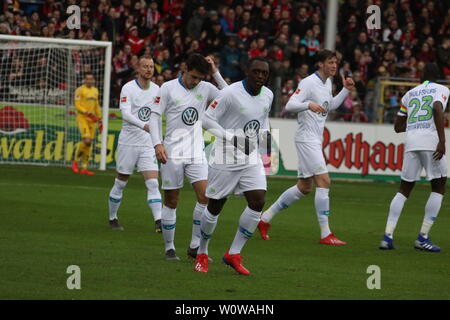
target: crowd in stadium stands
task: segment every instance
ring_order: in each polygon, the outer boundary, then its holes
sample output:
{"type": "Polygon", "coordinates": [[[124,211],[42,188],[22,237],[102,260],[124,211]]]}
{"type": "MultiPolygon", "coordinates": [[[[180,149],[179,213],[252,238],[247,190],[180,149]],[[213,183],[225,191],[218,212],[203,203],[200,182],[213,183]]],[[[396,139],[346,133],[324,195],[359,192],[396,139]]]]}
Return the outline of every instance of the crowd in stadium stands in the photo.
{"type": "MultiPolygon", "coordinates": [[[[268,85],[277,95],[273,116],[286,117],[296,116],[284,111],[284,106],[300,80],[315,70],[315,56],[317,51],[324,46],[324,39],[327,1],[309,0],[302,1],[288,0],[158,0],[98,0],[65,1],[55,0],[37,1],[33,3],[10,0],[5,2],[0,18],[0,33],[7,34],[92,40],[113,41],[112,80],[112,107],[117,106],[120,87],[134,75],[138,55],[152,54],[155,62],[155,82],[160,85],[164,82],[178,76],[185,68],[184,60],[192,52],[213,55],[224,78],[230,82],[241,79],[246,61],[250,58],[260,56],[271,60],[271,77],[268,85]],[[67,30],[66,25],[66,7],[75,3],[81,7],[82,21],[81,30],[67,30]]],[[[375,120],[376,112],[370,108],[373,98],[373,90],[377,77],[387,77],[418,78],[421,70],[426,62],[437,62],[442,72],[441,79],[450,80],[450,10],[448,1],[409,0],[375,1],[340,0],[336,46],[340,63],[339,73],[353,77],[357,88],[351,92],[340,108],[329,117],[333,120],[366,122],[375,120]],[[366,26],[366,7],[373,4],[381,7],[381,30],[368,30],[366,26]]],[[[392,122],[399,105],[399,98],[409,89],[405,86],[385,90],[386,112],[385,119],[392,122]]],[[[335,79],[334,90],[340,90],[341,82],[339,75],[335,79]]]]}

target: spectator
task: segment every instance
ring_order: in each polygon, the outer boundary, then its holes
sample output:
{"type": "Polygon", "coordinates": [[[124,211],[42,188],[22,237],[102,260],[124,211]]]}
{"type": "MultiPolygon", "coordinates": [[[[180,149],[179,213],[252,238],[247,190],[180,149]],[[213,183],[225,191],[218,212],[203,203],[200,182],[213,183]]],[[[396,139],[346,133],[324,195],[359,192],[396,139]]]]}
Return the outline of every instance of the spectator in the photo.
{"type": "Polygon", "coordinates": [[[204,22],[206,18],[207,13],[204,6],[199,6],[194,14],[189,20],[187,24],[187,34],[192,38],[199,41],[202,30],[202,27],[204,22]]]}
{"type": "Polygon", "coordinates": [[[127,43],[130,45],[131,49],[131,53],[137,55],[140,53],[144,46],[144,39],[139,37],[138,34],[138,30],[137,26],[133,26],[129,28],[129,34],[127,38],[127,43]]]}
{"type": "Polygon", "coordinates": [[[250,45],[250,49],[248,52],[249,59],[256,57],[263,57],[263,58],[267,56],[268,52],[265,45],[266,42],[264,38],[259,38],[256,40],[252,41],[252,43],[250,45]]]}
{"type": "Polygon", "coordinates": [[[221,53],[221,62],[222,60],[221,68],[222,66],[221,72],[224,78],[226,77],[230,78],[233,82],[237,80],[241,77],[240,62],[241,64],[242,55],[241,51],[236,47],[236,41],[234,37],[229,37],[226,45],[221,53]]]}
{"type": "Polygon", "coordinates": [[[422,45],[420,53],[417,56],[418,60],[421,61],[426,62],[424,63],[434,62],[436,56],[434,51],[431,49],[430,45],[426,42],[425,41],[422,45]]]}
{"type": "Polygon", "coordinates": [[[235,10],[229,7],[226,11],[226,15],[220,19],[220,23],[225,34],[227,35],[236,33],[235,23],[235,19],[236,13],[235,15],[235,10]]]}
{"type": "Polygon", "coordinates": [[[311,57],[315,55],[319,49],[320,45],[319,41],[315,38],[314,37],[312,29],[308,29],[306,33],[306,36],[301,40],[301,44],[305,45],[307,47],[309,55],[311,57]]]}
{"type": "Polygon", "coordinates": [[[438,47],[437,52],[437,61],[440,66],[441,64],[441,69],[444,76],[449,75],[450,75],[450,37],[447,37],[442,40],[442,44],[438,47]]]}
{"type": "Polygon", "coordinates": [[[400,40],[402,33],[401,29],[398,27],[398,23],[397,20],[393,19],[389,24],[389,28],[386,28],[383,32],[383,41],[385,42],[396,41],[400,41],[400,40]]]}
{"type": "Polygon", "coordinates": [[[365,123],[369,122],[367,115],[364,112],[361,108],[361,104],[358,102],[354,102],[352,106],[352,111],[351,122],[361,122],[365,123]]]}

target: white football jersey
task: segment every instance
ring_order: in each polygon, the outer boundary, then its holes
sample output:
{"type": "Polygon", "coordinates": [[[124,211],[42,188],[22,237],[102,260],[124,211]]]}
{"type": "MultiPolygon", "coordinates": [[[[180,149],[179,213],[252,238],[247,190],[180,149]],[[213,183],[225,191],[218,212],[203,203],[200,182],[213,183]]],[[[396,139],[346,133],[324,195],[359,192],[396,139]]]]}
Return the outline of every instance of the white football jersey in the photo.
{"type": "Polygon", "coordinates": [[[406,140],[405,147],[405,151],[418,151],[422,150],[435,151],[437,145],[439,140],[433,117],[433,104],[438,101],[441,102],[445,111],[447,105],[449,94],[449,89],[442,85],[432,82],[426,81],[408,91],[401,99],[401,107],[398,116],[407,116],[406,140]]]}
{"type": "MultiPolygon", "coordinates": [[[[260,129],[270,129],[269,122],[269,114],[273,99],[273,92],[268,88],[263,86],[260,93],[256,96],[252,96],[247,90],[245,86],[245,80],[231,84],[226,88],[222,89],[217,97],[210,105],[206,112],[209,117],[216,120],[219,125],[232,135],[254,137],[256,136],[260,129]]],[[[223,139],[216,138],[209,159],[209,163],[211,167],[224,170],[240,170],[250,166],[262,163],[257,147],[249,156],[234,147],[231,143],[223,139]]]]}
{"type": "MultiPolygon", "coordinates": [[[[152,110],[158,101],[157,97],[159,92],[159,86],[152,82],[150,82],[149,88],[145,90],[141,88],[136,79],[125,84],[122,88],[120,96],[120,109],[131,108],[131,114],[143,123],[147,123],[149,121],[152,110]]],[[[122,121],[122,127],[119,136],[118,144],[137,146],[153,146],[150,133],[146,132],[141,128],[129,123],[125,120],[122,121]]]]}
{"type": "MultiPolygon", "coordinates": [[[[324,84],[317,72],[316,72],[301,80],[295,92],[289,99],[292,100],[296,103],[301,103],[307,101],[313,102],[319,104],[328,109],[329,109],[333,101],[331,77],[327,79],[324,84]]],[[[318,114],[309,110],[298,113],[297,119],[298,125],[295,137],[295,141],[300,142],[322,143],[323,139],[323,132],[328,112],[318,114]]]]}
{"type": "Polygon", "coordinates": [[[208,82],[202,81],[194,88],[190,90],[183,85],[180,78],[166,82],[162,85],[160,91],[160,101],[159,106],[151,110],[161,115],[165,114],[166,118],[166,129],[163,143],[170,159],[184,160],[189,161],[198,160],[203,158],[204,150],[204,143],[201,119],[209,103],[218,95],[219,91],[215,86],[208,82]]]}

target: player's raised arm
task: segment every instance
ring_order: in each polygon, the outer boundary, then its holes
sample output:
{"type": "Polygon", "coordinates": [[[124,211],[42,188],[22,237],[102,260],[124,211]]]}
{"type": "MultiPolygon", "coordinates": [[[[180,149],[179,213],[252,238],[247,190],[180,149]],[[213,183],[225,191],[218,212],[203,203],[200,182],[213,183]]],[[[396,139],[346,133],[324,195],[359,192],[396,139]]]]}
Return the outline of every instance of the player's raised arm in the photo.
{"type": "Polygon", "coordinates": [[[212,76],[218,85],[219,89],[222,89],[228,86],[227,82],[224,80],[215,64],[213,59],[211,56],[207,56],[205,59],[211,66],[211,68],[212,76]]]}
{"type": "Polygon", "coordinates": [[[329,108],[330,111],[333,110],[337,109],[342,104],[349,93],[354,87],[354,83],[353,79],[349,78],[345,78],[345,77],[341,75],[343,86],[343,87],[339,93],[334,97],[333,98],[331,104],[329,108]]]}
{"type": "Polygon", "coordinates": [[[122,114],[123,120],[144,130],[148,132],[149,132],[149,126],[147,122],[142,121],[136,117],[131,113],[131,98],[130,94],[126,88],[123,88],[121,92],[120,99],[120,109],[122,114]]]}

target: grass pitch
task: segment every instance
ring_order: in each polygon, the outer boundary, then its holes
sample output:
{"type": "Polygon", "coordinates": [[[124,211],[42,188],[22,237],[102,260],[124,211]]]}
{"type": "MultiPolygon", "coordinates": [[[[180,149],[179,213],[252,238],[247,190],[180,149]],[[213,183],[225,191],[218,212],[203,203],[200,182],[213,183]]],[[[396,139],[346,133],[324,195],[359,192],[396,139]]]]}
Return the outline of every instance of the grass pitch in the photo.
{"type": "MultiPolygon", "coordinates": [[[[110,230],[107,223],[107,197],[114,180],[114,171],[99,172],[94,176],[75,175],[68,168],[27,166],[0,165],[0,253],[0,299],[450,299],[450,236],[449,197],[444,198],[440,214],[431,232],[431,239],[443,249],[437,254],[418,252],[413,249],[413,242],[421,226],[425,203],[429,193],[429,185],[418,185],[406,204],[395,234],[396,251],[385,252],[377,249],[384,230],[389,204],[397,189],[397,184],[334,182],[331,191],[331,226],[337,237],[350,242],[346,247],[331,247],[318,244],[319,232],[313,205],[313,195],[304,198],[272,220],[271,241],[261,241],[258,231],[243,250],[245,266],[253,273],[250,277],[240,276],[220,262],[221,257],[231,243],[238,225],[238,219],[246,204],[243,198],[230,198],[219,218],[219,223],[210,245],[210,255],[214,260],[207,275],[193,272],[193,262],[186,259],[185,252],[190,241],[192,213],[196,197],[188,184],[182,192],[177,213],[176,246],[182,262],[168,262],[163,259],[163,236],[154,233],[151,214],[146,202],[146,190],[141,176],[134,175],[126,187],[118,217],[126,230],[119,232],[110,230]],[[81,290],[68,290],[65,283],[69,276],[66,272],[68,265],[78,265],[81,269],[81,290]],[[381,269],[381,290],[369,290],[366,285],[369,265],[378,265],[381,269]]],[[[285,189],[294,184],[296,180],[270,178],[268,182],[267,205],[271,204],[285,189]]]]}

